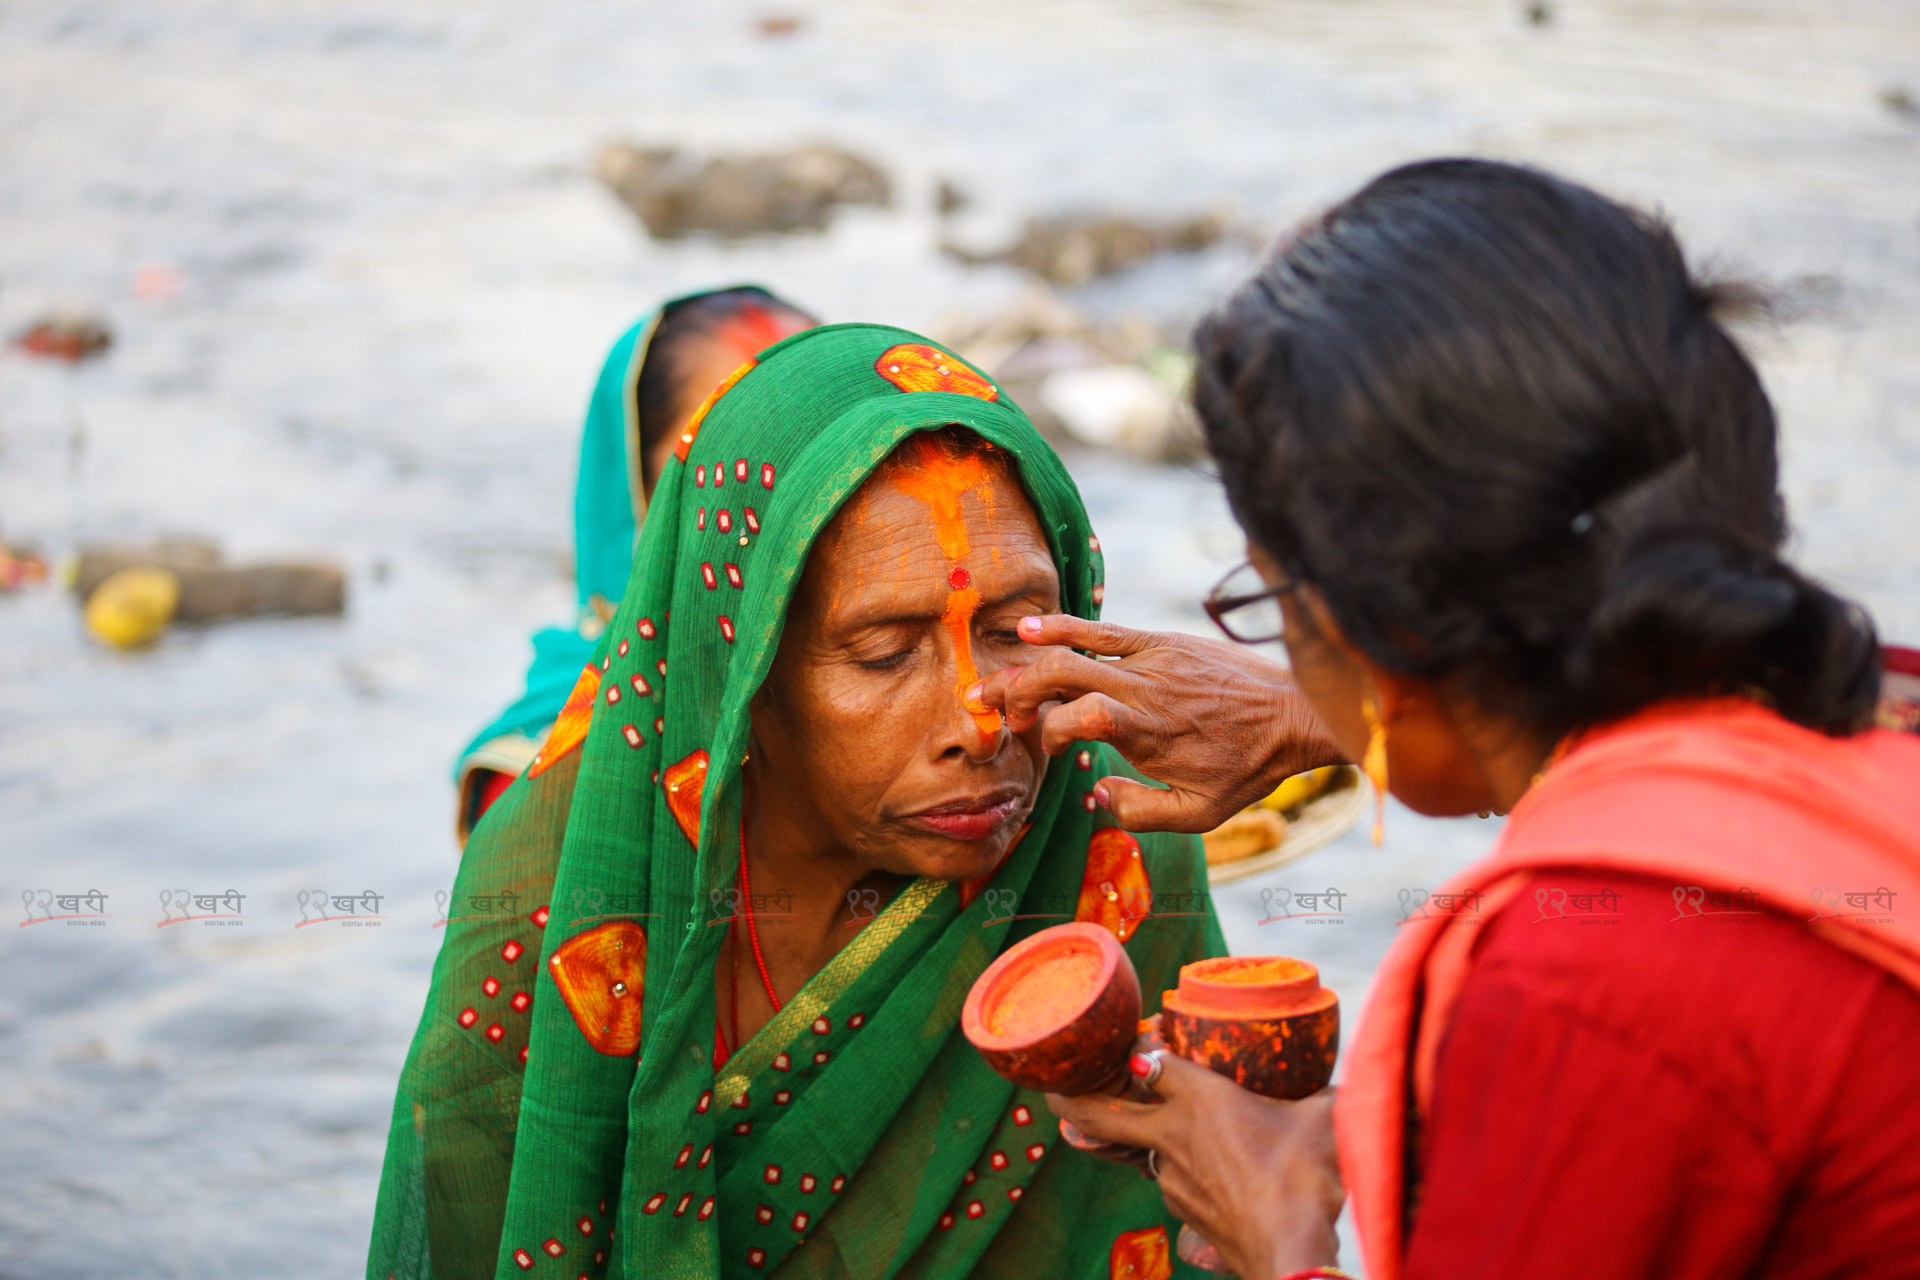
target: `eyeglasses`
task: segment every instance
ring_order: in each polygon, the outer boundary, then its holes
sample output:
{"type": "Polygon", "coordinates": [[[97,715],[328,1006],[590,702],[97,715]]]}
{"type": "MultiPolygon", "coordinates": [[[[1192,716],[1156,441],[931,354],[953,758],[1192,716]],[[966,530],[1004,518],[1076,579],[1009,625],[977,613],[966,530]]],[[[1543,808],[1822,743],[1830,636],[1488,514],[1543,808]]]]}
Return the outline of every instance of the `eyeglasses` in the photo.
{"type": "Polygon", "coordinates": [[[1220,580],[1203,600],[1203,607],[1210,618],[1231,639],[1245,645],[1284,640],[1284,622],[1279,603],[1280,597],[1296,589],[1300,584],[1290,580],[1270,587],[1250,563],[1243,563],[1220,580]]]}

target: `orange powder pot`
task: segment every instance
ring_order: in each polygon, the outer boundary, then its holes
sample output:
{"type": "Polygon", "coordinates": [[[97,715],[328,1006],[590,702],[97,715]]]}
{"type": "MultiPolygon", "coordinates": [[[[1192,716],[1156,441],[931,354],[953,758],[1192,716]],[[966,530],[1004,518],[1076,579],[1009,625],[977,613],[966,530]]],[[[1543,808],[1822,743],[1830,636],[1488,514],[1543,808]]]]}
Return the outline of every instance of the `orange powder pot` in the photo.
{"type": "Polygon", "coordinates": [[[1121,1084],[1138,1027],[1142,1005],[1138,977],[1129,957],[1110,931],[1097,924],[1078,922],[1048,928],[1015,945],[991,964],[975,982],[962,1009],[961,1030],[1000,1075],[1023,1087],[1069,1094],[1109,1091],[1121,1084]]]}
{"type": "MultiPolygon", "coordinates": [[[[1336,994],[1321,985],[1316,966],[1287,956],[1214,958],[1182,966],[1178,989],[1165,993],[1159,1027],[1170,1051],[1231,1079],[1253,1092],[1279,1099],[1300,1099],[1320,1090],[1330,1081],[1338,1049],[1339,1012],[1336,994]]],[[[1198,1269],[1223,1273],[1230,1270],[1216,1248],[1190,1226],[1182,1227],[1175,1250],[1182,1261],[1198,1269]]]]}
{"type": "Polygon", "coordinates": [[[1330,1080],[1338,1050],[1339,1011],[1336,993],[1322,986],[1315,966],[1289,957],[1220,957],[1183,966],[1177,990],[1165,992],[1161,1030],[1170,1051],[1228,1077],[1253,1092],[1280,1099],[1299,1099],[1320,1090],[1330,1080]]]}

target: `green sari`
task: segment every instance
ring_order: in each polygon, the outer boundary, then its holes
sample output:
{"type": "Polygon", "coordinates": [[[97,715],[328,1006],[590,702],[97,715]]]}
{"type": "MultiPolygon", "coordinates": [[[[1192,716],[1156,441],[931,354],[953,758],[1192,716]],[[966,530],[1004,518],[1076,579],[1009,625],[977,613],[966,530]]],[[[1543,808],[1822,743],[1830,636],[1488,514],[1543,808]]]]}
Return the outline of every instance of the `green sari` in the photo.
{"type": "Polygon", "coordinates": [[[1126,767],[1102,747],[1081,746],[1051,762],[1025,834],[990,878],[912,881],[755,1036],[715,1068],[715,969],[733,910],[749,703],[776,655],[788,603],[821,528],[905,436],[960,423],[1011,455],[1049,539],[1068,611],[1096,617],[1102,562],[1077,491],[1055,454],[993,383],[910,332],[845,324],[797,334],[742,368],[691,422],[655,496],[619,609],[540,756],[481,821],[462,860],[424,1014],[399,1085],[370,1253],[368,1277],[568,1277],[1161,1277],[1188,1273],[1167,1245],[1175,1225],[1151,1181],[1066,1147],[1040,1094],[1019,1090],[990,1070],[957,1029],[971,981],[1008,945],[1065,918],[1100,919],[1127,943],[1152,1013],[1184,962],[1224,952],[1197,837],[1120,833],[1090,799],[1094,780],[1126,767]]]}

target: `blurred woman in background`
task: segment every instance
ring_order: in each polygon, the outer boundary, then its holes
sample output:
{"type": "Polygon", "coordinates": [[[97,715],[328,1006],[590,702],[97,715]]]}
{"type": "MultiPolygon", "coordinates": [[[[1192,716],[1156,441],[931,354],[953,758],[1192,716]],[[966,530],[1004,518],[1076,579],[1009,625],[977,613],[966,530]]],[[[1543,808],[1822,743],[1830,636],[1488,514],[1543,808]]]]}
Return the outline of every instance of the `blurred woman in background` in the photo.
{"type": "MultiPolygon", "coordinates": [[[[1374,981],[1338,1096],[1270,1102],[1184,1061],[1148,1062],[1166,1105],[1060,1098],[1055,1109],[1094,1138],[1153,1147],[1167,1200],[1250,1280],[1326,1272],[1346,1192],[1373,1279],[1912,1276],[1920,1252],[1920,825],[1920,741],[1872,727],[1881,661],[1867,616],[1787,563],[1774,414],[1754,369],[1719,320],[1729,298],[1696,280],[1666,226],[1576,185],[1508,164],[1444,160],[1389,172],[1303,230],[1199,331],[1198,409],[1259,582],[1210,605],[1230,636],[1285,640],[1298,684],[1341,749],[1412,809],[1431,815],[1511,813],[1499,845],[1407,918],[1374,981]]],[[[1262,720],[1291,707],[1284,690],[1250,701],[1174,640],[1052,617],[1023,624],[1027,638],[1120,657],[1103,664],[1062,649],[984,682],[1016,730],[1043,719],[1047,741],[1103,736],[1170,791],[1104,780],[1094,794],[1127,827],[1216,822],[1243,801],[1262,720]]]]}
{"type": "Polygon", "coordinates": [[[686,295],[668,302],[624,332],[607,356],[591,400],[584,429],[574,504],[575,569],[580,612],[573,628],[548,628],[532,635],[535,657],[527,672],[523,694],[473,738],[456,760],[457,834],[463,845],[476,821],[532,759],[613,612],[630,571],[634,546],[649,500],[671,454],[676,431],[730,372],[765,348],[819,321],[759,286],[736,286],[686,295]]]}

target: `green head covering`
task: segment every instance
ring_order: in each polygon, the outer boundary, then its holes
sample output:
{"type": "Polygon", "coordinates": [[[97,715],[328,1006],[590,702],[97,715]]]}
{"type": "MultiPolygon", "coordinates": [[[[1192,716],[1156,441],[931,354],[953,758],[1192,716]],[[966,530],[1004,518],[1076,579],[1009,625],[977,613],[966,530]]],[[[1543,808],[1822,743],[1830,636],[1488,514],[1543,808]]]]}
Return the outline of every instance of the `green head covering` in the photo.
{"type": "Polygon", "coordinates": [[[734,904],[749,705],[775,658],[789,602],[821,529],[904,437],[957,423],[1010,454],[1051,546],[1066,610],[1096,617],[1102,575],[1098,548],[1072,480],[1024,415],[989,381],[916,335],[875,325],[814,329],[769,348],[694,419],[657,491],[618,612],[538,759],[481,823],[463,859],[425,1013],[400,1084],[368,1276],[904,1276],[1165,1277],[1185,1270],[1168,1259],[1168,1218],[1157,1189],[1137,1173],[1064,1148],[1040,1095],[1017,1090],[990,1070],[957,1029],[970,983],[1007,945],[1072,916],[1102,920],[1124,937],[1152,1009],[1183,963],[1225,950],[1205,897],[1205,866],[1196,837],[1125,835],[1091,804],[1092,781],[1124,768],[1101,748],[1077,748],[1051,763],[1024,836],[985,887],[924,878],[910,883],[753,1038],[716,1069],[714,973],[734,904]]]}

